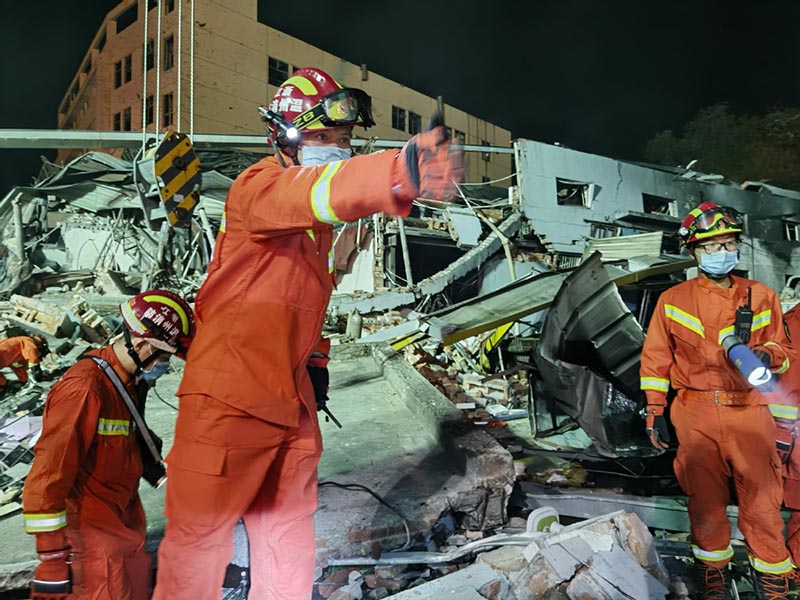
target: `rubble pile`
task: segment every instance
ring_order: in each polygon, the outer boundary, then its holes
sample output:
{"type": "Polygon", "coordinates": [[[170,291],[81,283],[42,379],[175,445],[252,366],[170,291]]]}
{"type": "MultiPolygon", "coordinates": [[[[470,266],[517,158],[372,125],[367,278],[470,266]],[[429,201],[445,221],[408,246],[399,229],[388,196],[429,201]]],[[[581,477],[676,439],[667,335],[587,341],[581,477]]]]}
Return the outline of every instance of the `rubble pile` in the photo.
{"type": "Polygon", "coordinates": [[[317,597],[333,600],[370,600],[391,597],[400,600],[434,600],[446,597],[480,600],[533,600],[538,598],[591,599],[595,600],[681,598],[686,588],[679,579],[672,583],[655,548],[653,537],[635,513],[619,511],[566,526],[558,524],[556,511],[546,509],[530,516],[527,520],[515,519],[503,533],[484,538],[480,532],[467,532],[450,535],[440,552],[388,553],[369,568],[336,568],[316,585],[317,597]]]}

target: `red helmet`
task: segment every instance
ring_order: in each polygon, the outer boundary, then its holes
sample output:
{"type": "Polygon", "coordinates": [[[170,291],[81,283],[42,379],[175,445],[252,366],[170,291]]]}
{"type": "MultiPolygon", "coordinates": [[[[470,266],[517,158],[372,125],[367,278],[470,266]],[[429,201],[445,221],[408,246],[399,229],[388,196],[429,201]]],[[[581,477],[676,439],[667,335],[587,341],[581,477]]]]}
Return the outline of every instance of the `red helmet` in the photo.
{"type": "MultiPolygon", "coordinates": [[[[371,111],[371,97],[360,89],[343,87],[329,75],[320,69],[307,67],[297,70],[280,86],[268,107],[261,111],[263,116],[266,110],[281,117],[286,123],[294,126],[298,132],[304,130],[322,130],[334,127],[362,125],[366,128],[375,124],[371,111]]],[[[296,146],[299,140],[295,141],[287,139],[286,132],[287,128],[278,126],[267,117],[269,135],[279,147],[296,146]]]]}
{"type": "Polygon", "coordinates": [[[193,312],[187,302],[171,291],[160,289],[153,289],[138,294],[120,306],[121,313],[125,326],[132,336],[146,339],[155,347],[185,359],[190,344],[195,332],[193,312]]]}
{"type": "Polygon", "coordinates": [[[743,230],[743,220],[741,216],[736,210],[729,207],[721,207],[711,202],[703,202],[697,207],[689,212],[683,221],[678,231],[682,245],[688,245],[699,241],[717,236],[731,234],[741,234],[743,230]]]}

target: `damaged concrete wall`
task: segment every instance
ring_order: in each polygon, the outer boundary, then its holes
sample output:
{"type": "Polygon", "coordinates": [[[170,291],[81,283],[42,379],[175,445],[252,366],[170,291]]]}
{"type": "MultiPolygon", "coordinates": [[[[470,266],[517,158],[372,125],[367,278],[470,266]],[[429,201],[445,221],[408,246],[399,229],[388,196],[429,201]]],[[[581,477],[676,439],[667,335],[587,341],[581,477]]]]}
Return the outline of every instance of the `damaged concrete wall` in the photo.
{"type": "Polygon", "coordinates": [[[609,158],[527,140],[518,140],[515,145],[522,208],[527,217],[533,221],[536,233],[545,234],[559,252],[582,252],[585,238],[590,237],[591,227],[585,220],[612,221],[617,217],[630,211],[645,212],[643,193],[669,200],[683,199],[684,191],[676,187],[674,174],[619,161],[609,158]],[[592,197],[585,202],[590,205],[559,205],[559,179],[563,182],[586,183],[585,193],[592,197]]]}

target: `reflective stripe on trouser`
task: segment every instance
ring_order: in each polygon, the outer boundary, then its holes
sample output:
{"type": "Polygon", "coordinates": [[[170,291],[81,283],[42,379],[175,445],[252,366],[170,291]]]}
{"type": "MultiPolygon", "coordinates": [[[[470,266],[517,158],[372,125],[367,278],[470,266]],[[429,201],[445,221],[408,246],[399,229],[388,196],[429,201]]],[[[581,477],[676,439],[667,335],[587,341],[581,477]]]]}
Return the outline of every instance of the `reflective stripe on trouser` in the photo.
{"type": "Polygon", "coordinates": [[[248,535],[251,567],[251,597],[263,600],[307,600],[311,597],[315,562],[314,513],[317,507],[317,466],[321,451],[321,440],[316,419],[298,404],[300,422],[297,428],[280,427],[255,418],[205,396],[185,395],[181,397],[182,410],[179,414],[173,448],[167,457],[166,530],[159,551],[158,574],[154,600],[219,600],[225,569],[232,555],[233,528],[242,515],[248,535]]]}
{"type": "Polygon", "coordinates": [[[671,417],[679,442],[674,468],[679,483],[689,498],[688,509],[691,526],[692,543],[702,552],[695,552],[696,558],[714,566],[723,566],[729,562],[730,526],[726,512],[729,501],[729,479],[734,479],[739,507],[738,527],[744,536],[753,566],[760,571],[778,573],[788,572],[791,568],[783,538],[783,523],[780,512],[783,490],[780,464],[775,447],[775,424],[766,406],[720,406],[704,401],[684,401],[679,395],[671,407],[671,417]]]}

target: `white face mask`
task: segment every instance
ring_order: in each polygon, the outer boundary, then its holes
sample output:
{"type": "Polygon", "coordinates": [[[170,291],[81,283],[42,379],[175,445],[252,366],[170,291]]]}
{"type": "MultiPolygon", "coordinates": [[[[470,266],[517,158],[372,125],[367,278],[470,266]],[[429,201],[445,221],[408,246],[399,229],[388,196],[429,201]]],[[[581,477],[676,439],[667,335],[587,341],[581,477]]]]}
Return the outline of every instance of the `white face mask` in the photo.
{"type": "Polygon", "coordinates": [[[337,146],[323,145],[318,146],[303,146],[301,149],[302,154],[301,159],[301,166],[313,166],[325,164],[341,160],[345,160],[351,157],[351,151],[337,146]]]}

